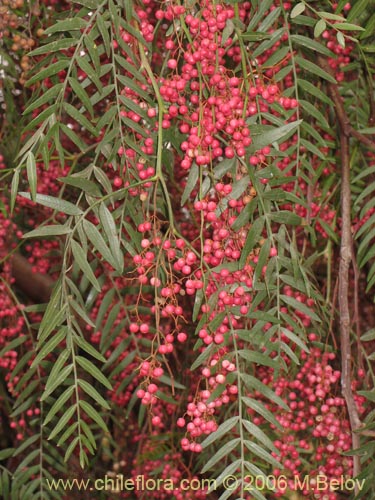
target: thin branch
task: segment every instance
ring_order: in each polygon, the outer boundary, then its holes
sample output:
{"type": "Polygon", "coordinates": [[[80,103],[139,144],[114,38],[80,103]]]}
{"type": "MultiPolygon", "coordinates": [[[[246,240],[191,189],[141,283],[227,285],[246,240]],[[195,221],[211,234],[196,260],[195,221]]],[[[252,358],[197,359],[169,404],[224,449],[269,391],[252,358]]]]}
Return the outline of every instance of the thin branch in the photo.
{"type": "Polygon", "coordinates": [[[11,258],[11,272],[17,286],[26,296],[34,301],[45,303],[49,301],[52,289],[54,285],[54,280],[49,275],[33,272],[32,267],[26,258],[16,251],[11,258]]]}
{"type": "MultiPolygon", "coordinates": [[[[349,138],[340,125],[341,165],[341,204],[342,230],[340,250],[339,279],[339,298],[340,332],[341,362],[342,367],[341,379],[342,393],[346,402],[352,433],[352,445],[353,449],[358,449],[360,444],[360,437],[355,431],[361,427],[361,423],[351,387],[351,361],[350,326],[349,291],[349,269],[352,257],[351,213],[350,169],[349,138]]],[[[355,478],[360,472],[360,460],[358,455],[353,455],[353,473],[355,478]]]]}
{"type": "MultiPolygon", "coordinates": [[[[360,436],[358,432],[363,425],[360,420],[351,385],[352,356],[350,338],[351,327],[349,301],[349,270],[351,262],[355,266],[353,258],[353,245],[351,229],[351,200],[350,177],[350,136],[353,136],[372,149],[375,149],[375,143],[354,129],[350,124],[349,118],[345,110],[343,100],[339,92],[338,84],[328,83],[328,91],[334,103],[340,136],[341,178],[341,215],[342,221],[340,251],[339,276],[339,290],[338,294],[340,329],[341,365],[341,381],[342,393],[346,403],[352,434],[352,446],[354,450],[360,447],[360,436]]],[[[333,72],[327,61],[319,55],[316,60],[322,69],[333,76],[333,72]]],[[[360,459],[359,455],[353,455],[353,474],[355,478],[360,472],[360,459]]]]}
{"type": "Polygon", "coordinates": [[[352,324],[355,326],[357,346],[357,350],[358,362],[359,368],[364,369],[363,359],[361,347],[361,339],[360,341],[361,333],[361,323],[359,309],[359,286],[360,274],[358,265],[354,250],[353,239],[351,248],[352,256],[352,263],[354,275],[354,312],[352,324]]]}
{"type": "MultiPolygon", "coordinates": [[[[336,115],[342,131],[346,137],[352,136],[372,150],[375,150],[375,142],[364,135],[359,131],[353,128],[350,123],[350,120],[346,112],[344,107],[343,100],[339,92],[338,85],[332,83],[328,83],[328,89],[332,99],[334,102],[336,115]]],[[[317,56],[317,61],[319,66],[327,73],[334,77],[334,73],[326,60],[321,56],[317,56]]]]}

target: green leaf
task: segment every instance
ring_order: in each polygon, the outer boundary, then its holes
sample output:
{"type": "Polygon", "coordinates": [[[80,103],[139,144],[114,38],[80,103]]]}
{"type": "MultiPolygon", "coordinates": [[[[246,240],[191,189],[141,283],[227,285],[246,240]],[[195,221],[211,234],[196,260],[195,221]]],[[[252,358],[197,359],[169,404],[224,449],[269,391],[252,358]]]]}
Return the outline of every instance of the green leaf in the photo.
{"type": "Polygon", "coordinates": [[[290,340],[300,347],[303,350],[308,353],[310,352],[309,348],[308,348],[303,340],[297,335],[289,329],[282,327],[280,329],[283,334],[290,340]]]}
{"type": "Polygon", "coordinates": [[[271,9],[267,16],[263,19],[262,20],[258,27],[258,31],[266,32],[270,27],[274,25],[274,24],[281,14],[281,12],[282,12],[280,7],[275,7],[277,8],[271,9]]]}
{"type": "Polygon", "coordinates": [[[290,40],[295,43],[309,49],[331,57],[335,57],[335,54],[325,46],[315,40],[311,39],[310,38],[303,35],[297,34],[293,34],[290,36],[290,40]]]}
{"type": "MultiPolygon", "coordinates": [[[[129,87],[132,90],[138,95],[151,105],[153,104],[152,100],[149,94],[142,89],[140,88],[139,84],[130,78],[127,77],[123,75],[118,74],[116,75],[118,79],[125,87],[129,87]]],[[[129,121],[133,124],[136,122],[129,121]]],[[[143,130],[142,135],[145,133],[143,130]]]]}
{"type": "Polygon", "coordinates": [[[257,207],[257,200],[258,199],[254,198],[249,202],[251,203],[247,203],[231,226],[234,231],[238,231],[244,226],[250,222],[252,214],[254,213],[254,211],[257,207]]]}
{"type": "MultiPolygon", "coordinates": [[[[40,194],[36,194],[36,203],[40,204],[66,214],[69,215],[80,215],[83,213],[80,208],[73,204],[67,201],[52,197],[48,195],[40,194]]],[[[23,197],[31,200],[30,193],[23,192],[18,193],[23,197]]]]}
{"type": "Polygon", "coordinates": [[[211,344],[203,350],[199,355],[191,366],[190,370],[193,371],[206,361],[210,356],[213,353],[211,352],[213,349],[213,344],[211,344]]]}
{"type": "Polygon", "coordinates": [[[362,27],[354,24],[344,22],[340,23],[340,22],[335,24],[335,29],[337,29],[347,31],[364,31],[366,30],[362,27]]]}
{"type": "Polygon", "coordinates": [[[271,219],[275,222],[282,224],[295,225],[300,225],[302,220],[300,216],[297,215],[292,212],[285,210],[280,210],[280,211],[272,213],[271,215],[271,219]]]}
{"type": "Polygon", "coordinates": [[[69,234],[72,230],[68,226],[64,225],[60,225],[56,224],[56,225],[41,226],[36,229],[24,234],[23,234],[22,238],[31,238],[35,237],[42,238],[50,236],[57,236],[69,234]]]}
{"type": "Polygon", "coordinates": [[[195,297],[193,311],[193,316],[192,318],[194,323],[198,315],[203,301],[204,295],[204,290],[202,289],[200,289],[196,291],[195,297]]]}
{"type": "Polygon", "coordinates": [[[130,74],[132,74],[139,82],[148,84],[147,83],[145,79],[143,74],[139,71],[137,67],[127,61],[125,58],[118,54],[115,54],[115,60],[124,70],[130,74]]]}
{"type": "Polygon", "coordinates": [[[105,370],[116,362],[114,370],[111,373],[109,378],[112,379],[116,375],[117,375],[127,367],[131,363],[132,363],[136,355],[136,351],[132,351],[128,354],[120,361],[119,356],[125,352],[126,348],[129,344],[131,338],[121,341],[116,348],[112,352],[110,356],[104,365],[102,370],[105,370]]]}
{"type": "Polygon", "coordinates": [[[283,427],[282,426],[275,417],[273,413],[265,407],[265,406],[262,402],[257,399],[253,399],[248,397],[243,396],[241,399],[246,405],[247,406],[252,409],[259,414],[269,422],[282,431],[283,427]]]}
{"type": "Polygon", "coordinates": [[[26,168],[27,172],[27,175],[31,193],[31,198],[34,203],[36,199],[37,181],[37,175],[35,157],[32,151],[29,151],[27,158],[26,168]]]}
{"type": "Polygon", "coordinates": [[[76,436],[71,442],[68,447],[65,453],[64,458],[64,462],[67,462],[79,442],[80,438],[80,436],[76,436]]]}
{"type": "Polygon", "coordinates": [[[77,380],[79,386],[90,396],[98,403],[103,407],[108,410],[110,409],[110,405],[108,403],[100,394],[95,388],[86,381],[81,379],[77,380]]]}
{"type": "Polygon", "coordinates": [[[209,470],[220,461],[225,457],[240,443],[240,438],[236,438],[229,441],[212,456],[204,466],[201,472],[203,474],[209,470]]]}
{"type": "Polygon", "coordinates": [[[48,380],[45,389],[41,397],[41,401],[43,401],[48,398],[49,395],[53,393],[55,389],[64,383],[69,375],[73,369],[74,364],[69,364],[62,369],[59,374],[58,373],[52,381],[50,376],[48,380]]]}
{"type": "Polygon", "coordinates": [[[108,313],[108,311],[111,305],[115,294],[115,291],[112,287],[105,295],[102,301],[101,302],[98,313],[96,319],[96,328],[101,331],[102,322],[106,313],[108,313]]]}
{"type": "Polygon", "coordinates": [[[18,153],[16,159],[21,158],[20,163],[22,164],[25,160],[28,151],[36,146],[39,141],[44,141],[45,137],[44,131],[48,124],[51,124],[51,122],[55,117],[51,116],[43,122],[32,136],[27,141],[18,153]]]}
{"type": "Polygon", "coordinates": [[[363,396],[368,400],[372,402],[375,402],[375,390],[367,391],[369,390],[360,390],[356,392],[358,395],[363,396]]]}
{"type": "Polygon", "coordinates": [[[102,373],[92,362],[85,358],[81,356],[76,356],[76,360],[79,365],[88,373],[93,376],[94,379],[101,383],[110,390],[112,390],[112,387],[110,383],[107,379],[102,373]]]}
{"type": "Polygon", "coordinates": [[[278,343],[280,347],[286,354],[296,365],[300,365],[300,359],[290,347],[289,345],[284,342],[278,342],[278,343]]]}
{"type": "Polygon", "coordinates": [[[32,51],[28,55],[31,57],[61,51],[75,46],[79,41],[75,38],[63,38],[56,41],[40,46],[32,51]]]}
{"type": "MultiPolygon", "coordinates": [[[[88,149],[88,145],[82,140],[82,138],[66,125],[63,123],[59,123],[59,127],[62,133],[63,133],[75,144],[78,150],[82,153],[83,153],[88,149]]],[[[63,160],[63,150],[61,153],[61,157],[63,160]]]]}
{"type": "Polygon", "coordinates": [[[39,328],[38,335],[38,342],[44,342],[55,328],[59,326],[65,321],[66,317],[66,304],[62,308],[58,307],[57,303],[51,299],[48,305],[39,328]]]}
{"type": "Polygon", "coordinates": [[[40,451],[39,449],[35,449],[30,452],[30,450],[26,455],[26,456],[18,465],[18,466],[15,471],[15,475],[19,474],[22,471],[24,474],[28,465],[39,455],[40,451]]]}
{"type": "Polygon", "coordinates": [[[237,460],[232,461],[220,474],[216,479],[215,482],[211,484],[208,493],[212,491],[217,489],[223,482],[226,478],[231,477],[236,470],[241,467],[241,459],[237,459],[237,460]]]}
{"type": "Polygon", "coordinates": [[[63,70],[68,67],[69,63],[69,58],[64,58],[54,63],[49,65],[30,78],[26,83],[25,86],[28,87],[40,81],[55,75],[59,72],[63,70]]]}
{"type": "Polygon", "coordinates": [[[109,432],[106,424],[101,416],[90,404],[85,401],[81,400],[80,402],[79,400],[79,405],[82,409],[92,420],[98,424],[101,429],[105,432],[109,432]]]}
{"type": "Polygon", "coordinates": [[[61,394],[50,409],[44,420],[43,425],[45,426],[51,421],[58,411],[62,409],[64,405],[72,395],[75,389],[74,386],[70,386],[61,394]]]}
{"type": "Polygon", "coordinates": [[[19,447],[18,446],[15,452],[14,451],[14,456],[17,456],[21,454],[30,447],[39,439],[40,439],[40,434],[36,432],[35,434],[28,438],[24,441],[22,443],[19,447]]]}
{"type": "Polygon", "coordinates": [[[234,169],[235,169],[237,160],[234,158],[232,159],[225,159],[219,162],[214,168],[214,178],[217,179],[221,179],[225,174],[234,169]]]}
{"type": "Polygon", "coordinates": [[[120,100],[126,107],[142,117],[147,120],[147,115],[146,111],[142,108],[133,100],[127,97],[121,95],[119,98],[120,100]]]}
{"type": "Polygon", "coordinates": [[[256,219],[248,232],[244,246],[241,254],[240,261],[240,265],[241,267],[245,265],[246,261],[249,256],[251,251],[258,243],[264,228],[265,222],[265,217],[262,216],[256,219]]]}
{"type": "MultiPolygon", "coordinates": [[[[298,126],[302,123],[302,120],[297,120],[276,128],[268,129],[261,133],[252,136],[253,140],[251,147],[251,151],[256,151],[277,142],[283,142],[289,135],[293,133],[298,126]]],[[[250,130],[251,132],[251,125],[250,130]]]]}
{"type": "Polygon", "coordinates": [[[358,0],[352,4],[348,14],[347,17],[348,21],[351,22],[355,19],[358,18],[362,15],[366,8],[369,4],[368,0],[358,0]]]}
{"type": "MultiPolygon", "coordinates": [[[[90,325],[92,328],[96,328],[94,323],[89,317],[87,314],[86,309],[82,307],[81,306],[77,301],[72,298],[71,297],[70,304],[71,306],[75,311],[83,320],[86,324],[90,325]]],[[[86,284],[86,283],[84,276],[81,283],[81,288],[82,286],[82,282],[86,284]]],[[[98,293],[97,290],[96,293],[98,293]]]]}
{"type": "Polygon", "coordinates": [[[345,19],[343,16],[329,12],[321,11],[319,13],[320,16],[326,18],[324,19],[339,21],[345,21],[345,19]]]}
{"type": "Polygon", "coordinates": [[[96,129],[88,119],[76,108],[70,104],[66,102],[64,102],[63,106],[65,111],[66,111],[69,116],[85,129],[89,131],[96,138],[98,134],[96,129]]]}
{"type": "Polygon", "coordinates": [[[28,351],[19,359],[17,364],[11,373],[10,380],[14,382],[15,384],[16,380],[16,377],[24,368],[28,366],[29,362],[31,363],[32,359],[34,356],[34,352],[32,351],[28,351]]]}
{"type": "Polygon", "coordinates": [[[94,174],[99,183],[101,184],[107,193],[107,194],[111,194],[112,192],[112,186],[108,178],[104,172],[100,169],[94,165],[93,170],[94,174]]]}
{"type": "Polygon", "coordinates": [[[69,31],[85,29],[88,23],[83,19],[79,17],[69,17],[69,19],[62,20],[57,22],[51,26],[45,29],[44,33],[47,35],[58,32],[69,32],[69,31]]]}
{"type": "Polygon", "coordinates": [[[94,83],[100,93],[102,91],[103,87],[98,75],[97,71],[91,66],[87,59],[87,57],[77,57],[76,59],[77,63],[84,73],[86,73],[89,79],[94,83]]]}
{"type": "Polygon", "coordinates": [[[185,386],[178,382],[174,379],[172,379],[168,376],[164,374],[162,376],[158,378],[159,381],[171,387],[173,387],[177,389],[186,389],[186,386],[185,386]]]}
{"type": "Polygon", "coordinates": [[[62,306],[61,302],[62,298],[62,288],[61,277],[59,277],[57,281],[56,281],[52,290],[50,299],[47,305],[44,310],[44,315],[40,324],[39,329],[38,338],[43,332],[44,328],[49,329],[51,321],[60,310],[61,310],[62,306]]]}
{"type": "Polygon", "coordinates": [[[88,95],[81,84],[75,79],[69,76],[68,80],[69,84],[76,95],[80,101],[90,114],[92,118],[94,114],[94,112],[93,106],[88,95]]]}
{"type": "Polygon", "coordinates": [[[319,19],[314,28],[314,37],[317,38],[326,30],[326,21],[325,23],[324,19],[319,19]]]}
{"type": "MultiPolygon", "coordinates": [[[[38,113],[36,117],[30,121],[28,121],[23,130],[26,132],[34,130],[42,121],[44,122],[40,127],[43,131],[47,124],[53,122],[51,121],[56,121],[56,117],[50,115],[54,115],[56,111],[56,105],[52,105],[38,113]]],[[[47,165],[50,163],[46,162],[45,164],[47,165]]],[[[27,147],[26,150],[31,148],[27,147]]]]}
{"type": "Polygon", "coordinates": [[[63,88],[63,84],[59,82],[59,84],[54,85],[47,90],[38,98],[34,101],[24,110],[23,115],[29,114],[29,113],[38,108],[49,102],[50,100],[55,101],[56,101],[56,96],[61,92],[63,88]]]}
{"type": "Polygon", "coordinates": [[[314,85],[310,82],[301,78],[297,78],[297,83],[304,91],[309,93],[310,94],[315,98],[319,99],[323,102],[329,105],[334,107],[334,104],[332,100],[323,92],[315,85],[314,85]]]}
{"type": "Polygon", "coordinates": [[[99,12],[96,19],[98,28],[104,43],[105,48],[107,57],[109,57],[111,52],[111,44],[109,35],[107,27],[102,15],[99,12]]]}
{"type": "Polygon", "coordinates": [[[78,244],[75,240],[71,240],[71,247],[74,259],[77,263],[79,267],[87,278],[98,292],[101,292],[101,287],[88,261],[85,253],[81,245],[78,244]]]}
{"type": "Polygon", "coordinates": [[[275,66],[285,59],[286,56],[290,53],[290,49],[289,46],[282,46],[281,48],[276,51],[268,58],[264,64],[266,66],[270,67],[275,66]]]}
{"type": "Polygon", "coordinates": [[[240,356],[240,357],[250,362],[250,363],[254,363],[262,365],[271,367],[275,369],[279,368],[278,367],[278,361],[272,359],[268,356],[262,353],[248,350],[249,349],[241,349],[237,351],[240,356]]]}
{"type": "Polygon", "coordinates": [[[346,44],[345,42],[345,38],[343,34],[341,32],[337,32],[337,33],[336,37],[338,42],[341,47],[345,48],[346,44]]]}
{"type": "MultiPolygon", "coordinates": [[[[299,99],[299,103],[303,109],[307,112],[307,114],[314,117],[322,126],[327,128],[328,129],[330,128],[326,118],[316,106],[305,100],[301,99],[299,99]]],[[[306,123],[305,121],[304,124],[306,123]]]]}
{"type": "Polygon", "coordinates": [[[96,449],[97,445],[96,444],[95,438],[92,432],[90,426],[84,421],[86,420],[81,420],[81,427],[85,435],[93,448],[96,449]]]}
{"type": "Polygon", "coordinates": [[[63,415],[48,437],[48,440],[51,440],[65,428],[68,422],[73,415],[76,411],[76,405],[72,405],[69,409],[65,411],[63,415]]]}
{"type": "Polygon", "coordinates": [[[305,3],[301,2],[294,6],[290,14],[290,16],[292,19],[303,13],[305,11],[306,7],[305,3]]]}
{"type": "MultiPolygon", "coordinates": [[[[253,288],[256,287],[258,281],[263,275],[263,270],[269,257],[271,245],[271,241],[268,239],[266,239],[261,247],[258,257],[258,261],[255,268],[253,275],[253,288]]],[[[265,278],[265,285],[269,290],[271,283],[265,278]]]]}
{"type": "Polygon", "coordinates": [[[360,337],[361,341],[366,342],[370,341],[375,340],[375,328],[372,329],[368,331],[360,337]]]}
{"type": "Polygon", "coordinates": [[[273,466],[276,467],[283,467],[281,463],[275,459],[272,455],[256,443],[252,441],[246,440],[244,441],[245,445],[251,453],[256,455],[273,466]]]}
{"type": "Polygon", "coordinates": [[[301,302],[300,302],[293,297],[281,294],[280,296],[279,294],[280,299],[285,303],[289,305],[293,308],[298,311],[300,311],[308,316],[312,319],[318,322],[321,322],[321,320],[317,314],[311,309],[307,306],[301,302]]]}
{"type": "Polygon", "coordinates": [[[146,138],[149,136],[147,131],[144,127],[140,125],[135,121],[123,115],[121,115],[121,121],[128,127],[130,131],[133,131],[138,133],[141,135],[146,138]]]}
{"type": "MultiPolygon", "coordinates": [[[[7,459],[13,456],[15,451],[15,448],[5,448],[0,451],[0,461],[6,460],[7,459]]],[[[1,481],[0,484],[1,486],[1,481]]]]}
{"type": "Polygon", "coordinates": [[[117,263],[102,236],[96,226],[90,222],[85,219],[83,222],[83,227],[86,234],[88,238],[96,249],[101,254],[105,261],[107,261],[112,267],[116,269],[117,263]]]}
{"type": "Polygon", "coordinates": [[[45,358],[49,354],[66,338],[67,332],[67,327],[62,327],[57,333],[50,338],[48,342],[39,342],[38,348],[41,348],[31,365],[31,369],[40,364],[41,360],[45,358]]]}
{"type": "Polygon", "coordinates": [[[17,195],[18,191],[20,173],[19,175],[19,170],[18,168],[14,170],[13,176],[11,184],[11,198],[10,209],[12,215],[14,213],[13,212],[17,195]]]}
{"type": "Polygon", "coordinates": [[[297,55],[295,58],[296,63],[302,68],[311,73],[314,75],[318,76],[332,83],[336,84],[337,82],[335,78],[331,75],[325,71],[319,66],[304,58],[297,55]]]}
{"type": "Polygon", "coordinates": [[[272,401],[285,410],[290,411],[288,405],[277,395],[269,387],[253,376],[245,373],[241,373],[241,377],[248,388],[252,388],[262,394],[263,396],[272,401]]]}
{"type": "Polygon", "coordinates": [[[226,24],[222,32],[221,46],[224,46],[229,37],[231,36],[234,31],[235,27],[233,22],[231,19],[227,19],[226,22],[226,24]]]}
{"type": "Polygon", "coordinates": [[[263,0],[260,2],[258,2],[257,7],[254,11],[253,15],[251,17],[250,15],[249,23],[247,29],[247,31],[251,31],[255,29],[262,20],[267,12],[270,8],[273,3],[273,0],[263,0]]]}
{"type": "Polygon", "coordinates": [[[58,442],[57,441],[57,446],[60,447],[73,433],[78,426],[80,422],[76,421],[65,430],[65,431],[61,436],[58,442]]]}
{"type": "Polygon", "coordinates": [[[100,190],[95,182],[85,178],[72,175],[74,176],[60,177],[56,179],[61,182],[78,188],[84,191],[90,195],[96,197],[101,196],[100,190]]]}
{"type": "Polygon", "coordinates": [[[105,362],[106,360],[102,354],[98,352],[95,348],[82,337],[77,336],[74,338],[74,342],[83,350],[96,359],[102,362],[105,362]]]}
{"type": "Polygon", "coordinates": [[[100,6],[101,6],[100,2],[99,2],[96,0],[73,0],[74,3],[77,4],[83,5],[85,7],[96,10],[100,6]]]}
{"type": "Polygon", "coordinates": [[[114,258],[117,264],[115,268],[122,272],[124,264],[124,258],[120,247],[119,238],[116,226],[113,217],[111,213],[104,203],[101,203],[99,209],[99,215],[100,221],[105,232],[112,252],[114,258]]]}
{"type": "Polygon", "coordinates": [[[256,42],[265,40],[269,40],[271,37],[271,35],[265,32],[256,31],[254,32],[249,32],[241,33],[241,38],[246,41],[249,42],[256,42]]]}
{"type": "Polygon", "coordinates": [[[212,433],[201,443],[203,449],[207,447],[229,432],[239,421],[239,417],[238,416],[234,416],[224,421],[217,429],[217,430],[212,433]]]}
{"type": "Polygon", "coordinates": [[[185,204],[193,190],[196,188],[199,177],[199,168],[195,162],[191,165],[191,166],[184,191],[181,198],[181,206],[185,205],[185,204]]]}
{"type": "Polygon", "coordinates": [[[102,115],[96,125],[96,130],[99,132],[103,130],[104,129],[106,133],[105,137],[107,138],[108,133],[108,129],[111,130],[110,127],[114,121],[118,121],[118,116],[116,107],[112,106],[102,115]]]}
{"type": "Polygon", "coordinates": [[[2,358],[3,357],[5,353],[10,352],[8,351],[13,350],[20,345],[24,343],[27,338],[26,334],[22,336],[20,336],[14,339],[10,342],[5,345],[0,351],[0,358],[2,358]]]}

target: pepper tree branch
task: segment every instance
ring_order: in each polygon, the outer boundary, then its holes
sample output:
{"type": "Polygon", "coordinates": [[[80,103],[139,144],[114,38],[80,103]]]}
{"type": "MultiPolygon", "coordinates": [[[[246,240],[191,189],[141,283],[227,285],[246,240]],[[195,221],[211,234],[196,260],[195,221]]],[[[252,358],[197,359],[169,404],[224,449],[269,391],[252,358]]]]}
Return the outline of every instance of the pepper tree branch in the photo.
{"type": "MultiPolygon", "coordinates": [[[[345,400],[348,412],[352,434],[352,449],[358,449],[360,445],[360,436],[358,432],[363,425],[360,420],[351,385],[351,371],[352,365],[351,360],[352,356],[350,338],[350,330],[351,326],[350,319],[349,296],[349,269],[351,262],[355,268],[351,227],[351,201],[350,178],[350,137],[353,136],[371,149],[375,149],[375,143],[354,129],[350,124],[349,118],[345,110],[343,100],[339,92],[338,84],[328,83],[328,90],[335,106],[335,112],[338,123],[340,136],[341,180],[341,205],[342,231],[340,249],[339,280],[339,298],[341,365],[342,370],[341,379],[342,394],[345,400]]],[[[327,61],[323,57],[318,56],[318,65],[333,77],[333,73],[327,61]]],[[[355,478],[360,472],[360,459],[359,455],[353,455],[353,474],[355,478]]]]}
{"type": "Polygon", "coordinates": [[[11,258],[11,272],[17,287],[29,298],[36,302],[45,303],[49,301],[51,292],[55,282],[49,275],[33,272],[32,267],[28,260],[16,251],[11,258]]]}
{"type": "MultiPolygon", "coordinates": [[[[339,303],[340,325],[341,367],[342,368],[341,381],[342,393],[345,399],[348,411],[352,433],[352,445],[353,449],[359,448],[360,442],[360,437],[355,431],[359,429],[362,425],[360,421],[351,386],[351,361],[350,326],[349,291],[349,268],[352,258],[351,214],[350,216],[351,205],[350,174],[349,137],[342,129],[340,124],[341,168],[341,202],[342,232],[340,250],[339,279],[339,303]]],[[[354,476],[358,475],[360,471],[360,461],[359,456],[353,456],[353,472],[354,476]]]]}
{"type": "MultiPolygon", "coordinates": [[[[328,87],[331,97],[335,105],[335,112],[342,131],[347,137],[353,136],[359,141],[370,149],[375,150],[375,142],[351,126],[349,118],[345,110],[342,98],[339,92],[338,85],[329,82],[328,87]]],[[[333,71],[332,70],[328,63],[323,57],[318,55],[317,58],[318,65],[327,73],[334,77],[333,71]]]]}
{"type": "MultiPolygon", "coordinates": [[[[18,290],[27,297],[27,298],[36,303],[48,303],[50,299],[53,288],[55,284],[55,280],[49,275],[38,272],[34,272],[32,266],[27,259],[27,258],[16,252],[10,257],[11,269],[11,275],[18,290]]],[[[77,316],[77,322],[83,332],[85,332],[86,322],[81,317],[77,316]]]]}

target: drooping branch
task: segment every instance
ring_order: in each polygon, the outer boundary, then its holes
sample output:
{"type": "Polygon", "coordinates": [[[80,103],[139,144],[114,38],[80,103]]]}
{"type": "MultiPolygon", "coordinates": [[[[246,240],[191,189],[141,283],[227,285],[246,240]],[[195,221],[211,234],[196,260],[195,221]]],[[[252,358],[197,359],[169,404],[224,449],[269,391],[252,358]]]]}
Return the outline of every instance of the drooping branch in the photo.
{"type": "MultiPolygon", "coordinates": [[[[339,278],[339,296],[340,334],[341,360],[341,379],[342,393],[345,399],[348,411],[352,433],[352,443],[353,449],[359,448],[360,442],[359,434],[355,432],[362,426],[358,413],[351,386],[351,360],[352,354],[351,350],[350,335],[351,324],[350,320],[349,297],[349,269],[352,258],[351,212],[350,169],[349,138],[340,126],[341,166],[341,206],[342,228],[340,251],[339,278]]],[[[353,456],[353,472],[354,476],[358,475],[360,471],[360,461],[358,456],[353,456]]]]}
{"type": "Polygon", "coordinates": [[[15,252],[11,258],[11,271],[12,275],[15,280],[15,283],[22,293],[35,302],[44,303],[48,302],[54,285],[54,280],[49,275],[33,272],[32,267],[28,260],[19,253],[15,252]]]}
{"type": "MultiPolygon", "coordinates": [[[[36,303],[48,303],[50,299],[53,288],[55,284],[55,280],[48,275],[33,271],[32,266],[24,256],[17,252],[15,252],[11,258],[11,274],[15,281],[15,284],[22,294],[23,294],[29,299],[36,303]]],[[[77,322],[81,328],[82,332],[85,332],[86,327],[86,323],[82,318],[77,315],[77,322]]]]}
{"type": "MultiPolygon", "coordinates": [[[[332,83],[328,83],[328,89],[331,97],[335,105],[335,112],[342,131],[347,137],[353,136],[359,141],[370,149],[375,150],[375,142],[351,126],[349,118],[345,110],[342,97],[340,96],[338,85],[332,83]]],[[[334,77],[334,74],[326,59],[321,56],[317,56],[317,61],[320,67],[327,73],[334,77]]]]}
{"type": "MultiPolygon", "coordinates": [[[[350,136],[354,136],[370,147],[375,149],[375,144],[366,137],[354,130],[350,123],[349,118],[345,110],[343,100],[336,84],[328,83],[328,90],[335,106],[335,112],[338,124],[340,139],[341,183],[341,214],[342,222],[341,233],[338,293],[340,330],[341,370],[341,381],[342,393],[345,400],[348,412],[352,434],[352,449],[358,449],[360,445],[360,437],[358,430],[363,426],[360,420],[351,385],[352,354],[351,350],[350,333],[351,328],[349,298],[349,269],[354,257],[352,252],[353,246],[351,227],[351,200],[350,177],[350,136]]],[[[355,478],[360,472],[360,459],[358,455],[353,455],[353,472],[355,478]]],[[[333,72],[325,59],[319,56],[318,63],[324,70],[333,76],[333,72]]]]}

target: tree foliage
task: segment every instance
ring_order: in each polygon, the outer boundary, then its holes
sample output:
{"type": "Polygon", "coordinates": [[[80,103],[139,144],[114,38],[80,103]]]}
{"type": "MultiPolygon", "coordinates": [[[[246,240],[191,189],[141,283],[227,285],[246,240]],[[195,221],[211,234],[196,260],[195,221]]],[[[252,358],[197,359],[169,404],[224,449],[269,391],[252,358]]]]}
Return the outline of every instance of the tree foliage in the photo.
{"type": "MultiPolygon", "coordinates": [[[[2,38],[1,55],[3,90],[1,233],[2,270],[0,288],[3,304],[0,357],[4,378],[1,384],[1,418],[13,433],[0,452],[0,488],[3,498],[64,498],[64,491],[47,487],[54,478],[97,477],[110,471],[115,475],[174,478],[175,491],[153,491],[154,498],[340,498],[338,492],[314,486],[316,476],[358,478],[353,498],[369,498],[374,492],[374,357],[371,350],[375,336],[366,308],[373,307],[375,187],[374,15],[369,0],[329,2],[217,1],[166,2],[115,0],[75,0],[63,3],[46,0],[41,6],[10,5],[2,15],[23,14],[28,22],[12,25],[2,38]],[[215,479],[214,487],[181,491],[179,480],[183,477],[215,479]],[[297,487],[305,476],[315,480],[305,490],[297,487]]],[[[123,492],[121,498],[141,498],[144,492],[123,492]]],[[[103,498],[113,498],[114,491],[102,491],[103,498]]]]}

